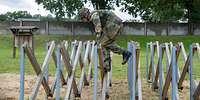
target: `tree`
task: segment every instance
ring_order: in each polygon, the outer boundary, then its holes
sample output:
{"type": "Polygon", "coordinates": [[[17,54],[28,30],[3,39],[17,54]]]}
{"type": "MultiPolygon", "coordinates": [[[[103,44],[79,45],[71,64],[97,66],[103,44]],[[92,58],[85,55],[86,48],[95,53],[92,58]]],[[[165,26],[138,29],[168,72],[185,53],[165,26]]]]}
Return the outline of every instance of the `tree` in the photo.
{"type": "Polygon", "coordinates": [[[62,18],[67,17],[71,18],[72,16],[77,14],[78,10],[80,10],[84,5],[84,4],[88,3],[92,3],[95,9],[114,9],[114,5],[115,5],[119,6],[120,0],[37,0],[35,1],[39,4],[42,4],[45,9],[50,10],[50,12],[55,14],[58,19],[62,18]]]}
{"type": "Polygon", "coordinates": [[[139,16],[141,16],[142,19],[146,21],[153,21],[157,22],[168,21],[176,21],[180,19],[184,16],[184,12],[185,12],[181,4],[180,3],[181,0],[147,0],[149,1],[145,0],[124,0],[122,3],[122,5],[125,7],[121,10],[123,11],[127,11],[130,15],[131,14],[136,17],[139,16]]]}
{"type": "Polygon", "coordinates": [[[121,2],[124,7],[122,10],[122,11],[126,11],[136,17],[137,16],[141,16],[143,20],[147,21],[160,22],[164,22],[184,20],[189,20],[200,19],[199,12],[200,12],[199,9],[200,1],[198,0],[125,0],[121,2]]]}
{"type": "Polygon", "coordinates": [[[14,20],[20,18],[32,18],[32,15],[26,11],[16,11],[12,12],[8,12],[4,15],[7,16],[7,20],[14,20]]]}
{"type": "Polygon", "coordinates": [[[177,22],[181,20],[184,21],[190,21],[196,20],[194,21],[200,20],[200,9],[199,11],[200,5],[200,1],[198,0],[36,0],[37,4],[41,4],[48,10],[49,10],[57,16],[55,17],[62,18],[67,17],[71,18],[72,16],[76,15],[78,10],[82,8],[83,5],[89,2],[93,5],[95,9],[114,9],[115,4],[117,6],[121,5],[122,9],[122,11],[127,12],[135,17],[140,16],[144,21],[161,22],[177,22]]]}
{"type": "Polygon", "coordinates": [[[3,14],[1,14],[0,17],[0,21],[6,21],[7,20],[7,16],[3,14]]]}

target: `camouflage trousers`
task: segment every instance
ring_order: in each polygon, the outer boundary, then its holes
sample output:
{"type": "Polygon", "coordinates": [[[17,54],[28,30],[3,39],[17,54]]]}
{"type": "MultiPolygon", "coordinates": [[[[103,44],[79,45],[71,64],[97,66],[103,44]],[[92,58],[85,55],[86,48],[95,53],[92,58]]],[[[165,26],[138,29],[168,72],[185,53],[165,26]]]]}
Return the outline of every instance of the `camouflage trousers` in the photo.
{"type": "Polygon", "coordinates": [[[111,59],[110,52],[112,51],[114,53],[121,55],[125,52],[126,52],[128,51],[124,49],[117,45],[115,41],[116,39],[117,35],[118,36],[120,29],[114,31],[112,32],[117,32],[116,35],[116,36],[115,36],[112,38],[111,39],[108,35],[104,35],[103,33],[103,36],[100,42],[102,47],[103,47],[103,50],[104,62],[106,70],[110,71],[111,67],[110,68],[111,64],[111,59]]]}

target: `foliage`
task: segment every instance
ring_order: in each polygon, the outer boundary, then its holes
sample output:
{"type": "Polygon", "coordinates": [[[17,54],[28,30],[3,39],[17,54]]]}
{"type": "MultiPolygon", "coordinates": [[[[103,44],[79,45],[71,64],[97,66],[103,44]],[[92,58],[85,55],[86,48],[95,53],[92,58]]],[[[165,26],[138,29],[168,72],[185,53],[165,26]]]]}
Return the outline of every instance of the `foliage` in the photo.
{"type": "Polygon", "coordinates": [[[191,13],[191,20],[195,20],[200,19],[200,11],[197,9],[199,9],[200,1],[198,0],[147,0],[126,0],[122,1],[123,8],[122,11],[127,11],[128,13],[133,15],[134,17],[141,16],[142,19],[146,21],[162,22],[171,21],[169,22],[174,21],[185,20],[190,18],[189,16],[191,13]]]}
{"type": "Polygon", "coordinates": [[[45,9],[50,10],[50,12],[55,14],[58,19],[67,17],[71,18],[72,16],[77,15],[77,12],[85,5],[83,4],[90,3],[91,3],[95,9],[114,9],[114,5],[115,5],[119,6],[120,2],[120,0],[37,0],[35,1],[39,4],[42,4],[45,9]]]}
{"type": "Polygon", "coordinates": [[[66,16],[71,17],[74,15],[75,15],[75,11],[78,11],[78,9],[81,9],[83,5],[83,3],[79,0],[37,0],[35,1],[39,4],[43,4],[43,7],[48,10],[50,10],[50,12],[55,14],[58,19],[60,19],[66,16]]]}
{"type": "Polygon", "coordinates": [[[8,17],[4,14],[1,14],[0,17],[0,21],[5,21],[7,18],[8,17]]]}
{"type": "Polygon", "coordinates": [[[16,11],[12,12],[8,12],[4,15],[7,16],[7,20],[14,20],[20,18],[30,18],[33,16],[31,14],[26,11],[16,11]]]}
{"type": "MultiPolygon", "coordinates": [[[[40,19],[40,21],[56,21],[57,19],[51,15],[49,13],[47,16],[43,16],[40,14],[31,15],[29,12],[25,11],[16,11],[12,12],[8,12],[4,14],[0,14],[0,21],[11,21],[16,20],[20,18],[27,18],[36,19],[40,19]]],[[[68,20],[73,20],[71,19],[63,18],[59,20],[65,21],[68,20]]]]}

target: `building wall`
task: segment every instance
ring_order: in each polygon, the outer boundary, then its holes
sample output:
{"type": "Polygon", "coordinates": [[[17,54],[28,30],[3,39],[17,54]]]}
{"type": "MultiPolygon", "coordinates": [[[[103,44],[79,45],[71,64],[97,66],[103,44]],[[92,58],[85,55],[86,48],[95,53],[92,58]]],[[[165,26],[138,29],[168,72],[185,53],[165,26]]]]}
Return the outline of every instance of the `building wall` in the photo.
{"type": "MultiPolygon", "coordinates": [[[[156,36],[177,35],[187,35],[188,33],[188,28],[187,23],[144,23],[128,22],[124,22],[124,25],[123,32],[120,34],[125,35],[149,35],[156,36]]],[[[23,24],[22,25],[28,26],[33,25],[33,26],[37,26],[40,29],[34,34],[47,34],[45,35],[53,34],[72,35],[93,35],[95,34],[93,28],[94,30],[92,23],[76,22],[61,22],[51,21],[47,22],[43,21],[25,21],[21,23],[23,24]]],[[[11,32],[9,29],[9,27],[13,26],[17,26],[21,24],[20,23],[19,21],[13,21],[9,22],[0,22],[0,34],[11,34],[11,32]]],[[[193,35],[200,35],[200,23],[193,23],[193,35]]]]}

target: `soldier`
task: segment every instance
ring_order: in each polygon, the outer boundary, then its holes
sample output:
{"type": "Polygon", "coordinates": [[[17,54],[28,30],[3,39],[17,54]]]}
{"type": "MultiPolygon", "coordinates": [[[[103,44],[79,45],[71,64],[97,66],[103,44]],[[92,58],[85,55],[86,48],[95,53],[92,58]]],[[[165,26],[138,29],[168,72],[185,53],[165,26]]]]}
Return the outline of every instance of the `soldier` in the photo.
{"type": "Polygon", "coordinates": [[[128,51],[124,49],[119,47],[116,43],[115,41],[117,36],[118,36],[123,26],[122,21],[121,19],[112,12],[107,10],[97,10],[90,13],[90,12],[88,8],[82,8],[79,12],[80,17],[82,21],[87,22],[92,22],[94,26],[96,34],[97,41],[95,42],[97,43],[101,43],[101,45],[104,49],[104,53],[103,51],[104,57],[105,67],[105,71],[110,71],[111,68],[110,67],[111,62],[110,51],[114,52],[115,53],[122,55],[123,57],[122,65],[126,64],[126,63],[131,55],[132,54],[128,51]]]}

